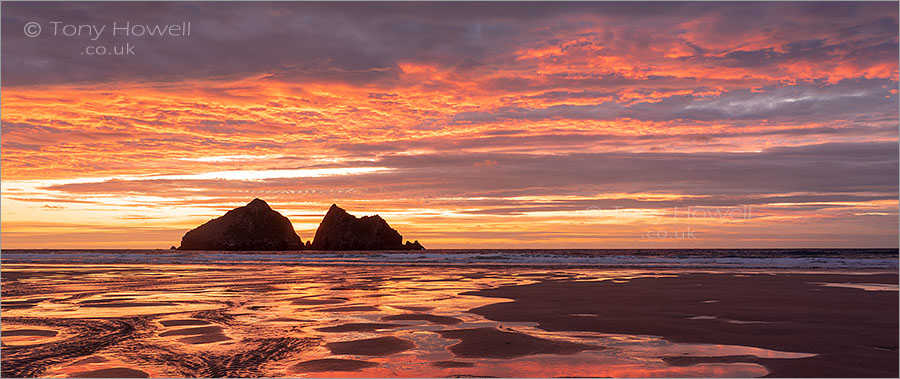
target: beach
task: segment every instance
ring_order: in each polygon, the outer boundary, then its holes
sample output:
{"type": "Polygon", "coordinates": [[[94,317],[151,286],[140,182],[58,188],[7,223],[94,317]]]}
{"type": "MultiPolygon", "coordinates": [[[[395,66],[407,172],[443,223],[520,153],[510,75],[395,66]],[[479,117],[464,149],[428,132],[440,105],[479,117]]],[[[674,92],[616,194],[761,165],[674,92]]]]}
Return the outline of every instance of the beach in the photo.
{"type": "Polygon", "coordinates": [[[2,272],[2,368],[4,377],[556,377],[892,377],[897,375],[897,269],[884,270],[733,268],[606,268],[582,266],[486,265],[353,265],[233,264],[29,263],[4,261],[2,272]]]}
{"type": "Polygon", "coordinates": [[[897,292],[871,289],[897,286],[897,274],[858,275],[836,274],[772,274],[689,273],[666,277],[638,278],[620,282],[547,281],[534,284],[478,291],[482,295],[516,299],[512,302],[488,305],[472,311],[495,321],[537,322],[539,328],[551,331],[581,331],[660,336],[671,342],[749,346],[780,351],[814,353],[814,356],[790,359],[752,355],[667,355],[660,358],[677,367],[721,362],[761,364],[775,377],[876,377],[895,376],[898,370],[897,349],[897,292]]]}

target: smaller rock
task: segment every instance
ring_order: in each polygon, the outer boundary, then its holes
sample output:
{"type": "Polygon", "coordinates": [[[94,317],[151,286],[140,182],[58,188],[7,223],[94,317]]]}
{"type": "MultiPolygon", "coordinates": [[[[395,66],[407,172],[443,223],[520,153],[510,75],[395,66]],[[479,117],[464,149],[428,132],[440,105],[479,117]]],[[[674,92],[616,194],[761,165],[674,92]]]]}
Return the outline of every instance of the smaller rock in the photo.
{"type": "Polygon", "coordinates": [[[425,248],[420,244],[418,240],[414,240],[416,241],[412,242],[407,241],[404,246],[406,250],[425,250],[425,248]]]}
{"type": "Polygon", "coordinates": [[[317,250],[421,250],[425,249],[417,242],[404,244],[402,236],[395,229],[391,228],[385,220],[378,215],[357,218],[336,205],[332,204],[319,226],[309,248],[317,250]]]}

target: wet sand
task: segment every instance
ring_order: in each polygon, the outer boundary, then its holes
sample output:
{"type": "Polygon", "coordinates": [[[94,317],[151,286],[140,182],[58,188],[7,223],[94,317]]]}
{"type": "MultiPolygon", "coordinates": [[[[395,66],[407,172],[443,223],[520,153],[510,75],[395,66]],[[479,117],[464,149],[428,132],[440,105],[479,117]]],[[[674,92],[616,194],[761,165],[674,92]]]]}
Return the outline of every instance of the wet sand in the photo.
{"type": "Polygon", "coordinates": [[[293,299],[292,304],[297,305],[317,305],[332,304],[336,304],[343,303],[347,301],[347,299],[327,299],[305,298],[293,299]]]}
{"type": "Polygon", "coordinates": [[[322,312],[371,312],[380,310],[375,306],[357,305],[359,306],[350,306],[329,308],[321,309],[316,310],[322,312]]]}
{"type": "Polygon", "coordinates": [[[167,327],[178,326],[185,326],[204,325],[208,325],[209,322],[203,320],[189,319],[184,320],[164,320],[159,322],[163,325],[167,327]]]}
{"type": "Polygon", "coordinates": [[[379,330],[395,328],[406,326],[406,324],[396,324],[374,323],[348,323],[330,327],[316,328],[317,331],[333,333],[360,332],[373,332],[379,330]]]}
{"type": "Polygon", "coordinates": [[[171,330],[160,334],[161,337],[176,335],[180,336],[185,335],[203,335],[217,333],[221,333],[222,329],[220,326],[210,326],[206,327],[188,328],[183,329],[171,330]]]}
{"type": "Polygon", "coordinates": [[[448,361],[437,361],[431,363],[432,366],[444,368],[452,368],[469,367],[473,367],[476,365],[470,362],[448,361]]]}
{"type": "Polygon", "coordinates": [[[56,336],[59,332],[51,330],[29,329],[19,329],[17,330],[3,331],[3,336],[38,336],[49,337],[56,336]]]}
{"type": "Polygon", "coordinates": [[[897,376],[897,274],[754,272],[685,273],[670,271],[517,268],[232,266],[42,265],[4,264],[2,274],[2,377],[520,377],[597,376],[612,377],[897,376]]]}
{"type": "Polygon", "coordinates": [[[356,371],[366,368],[375,367],[379,363],[358,360],[344,359],[318,359],[299,363],[291,367],[291,372],[333,372],[356,371]]]}
{"type": "Polygon", "coordinates": [[[710,363],[752,362],[762,364],[774,377],[896,377],[898,373],[898,297],[895,291],[869,291],[811,284],[815,282],[855,282],[897,284],[898,275],[814,275],[792,274],[772,275],[684,274],[676,277],[640,278],[622,282],[605,281],[597,282],[554,281],[478,291],[471,294],[512,299],[516,301],[483,306],[472,311],[495,321],[537,322],[540,328],[550,331],[588,331],[636,335],[657,335],[674,342],[737,345],[793,352],[813,353],[817,356],[798,359],[782,359],[750,356],[700,357],[663,357],[665,361],[675,365],[710,363]]]}
{"type": "Polygon", "coordinates": [[[438,332],[442,337],[462,340],[448,349],[458,357],[469,358],[490,358],[505,359],[538,354],[547,354],[566,355],[578,353],[587,350],[600,350],[604,348],[598,346],[561,341],[554,341],[535,337],[519,333],[501,331],[493,328],[477,328],[473,329],[467,329],[447,330],[438,332]]]}
{"type": "Polygon", "coordinates": [[[333,342],[325,345],[333,354],[340,355],[384,356],[390,355],[411,349],[416,346],[413,342],[395,337],[378,337],[376,338],[338,342],[333,342]]]}
{"type": "Polygon", "coordinates": [[[147,378],[150,376],[145,372],[138,370],[127,368],[110,368],[108,369],[103,369],[81,372],[73,374],[69,377],[76,378],[147,378]]]}
{"type": "Polygon", "coordinates": [[[459,319],[453,317],[433,315],[429,314],[418,313],[416,314],[405,314],[382,317],[381,321],[426,321],[434,324],[447,325],[455,325],[463,322],[459,319]]]}
{"type": "MultiPolygon", "coordinates": [[[[196,327],[170,330],[159,334],[160,337],[177,336],[190,336],[188,337],[179,338],[178,341],[190,344],[204,344],[230,340],[230,338],[223,334],[223,328],[220,326],[205,326],[203,327],[196,327]]],[[[192,321],[190,320],[176,320],[181,321],[174,324],[184,324],[184,321],[192,321]]],[[[162,325],[170,326],[163,321],[162,325]]],[[[205,322],[201,320],[196,321],[205,322]]]]}

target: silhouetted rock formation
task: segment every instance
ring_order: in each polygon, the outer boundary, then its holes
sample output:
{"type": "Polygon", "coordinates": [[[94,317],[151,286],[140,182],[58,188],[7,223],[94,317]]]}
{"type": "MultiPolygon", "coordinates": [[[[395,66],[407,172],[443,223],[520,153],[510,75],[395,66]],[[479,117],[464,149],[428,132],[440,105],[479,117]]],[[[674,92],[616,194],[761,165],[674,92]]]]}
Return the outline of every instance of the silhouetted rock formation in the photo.
{"type": "Polygon", "coordinates": [[[359,218],[349,214],[334,203],[328,211],[317,230],[310,248],[320,250],[421,250],[425,249],[417,242],[403,244],[401,235],[387,224],[387,222],[378,215],[359,218]]]}
{"type": "Polygon", "coordinates": [[[271,208],[264,200],[255,199],[247,205],[230,210],[224,215],[208,222],[186,233],[183,237],[179,250],[303,250],[304,244],[294,230],[290,220],[271,208]]]}
{"type": "Polygon", "coordinates": [[[290,220],[270,208],[264,200],[254,199],[248,205],[231,210],[221,217],[212,220],[186,233],[178,250],[300,250],[304,249],[323,250],[425,250],[418,241],[403,243],[403,237],[378,215],[359,218],[349,214],[333,203],[317,230],[313,241],[308,241],[304,244],[294,230],[290,220]]]}

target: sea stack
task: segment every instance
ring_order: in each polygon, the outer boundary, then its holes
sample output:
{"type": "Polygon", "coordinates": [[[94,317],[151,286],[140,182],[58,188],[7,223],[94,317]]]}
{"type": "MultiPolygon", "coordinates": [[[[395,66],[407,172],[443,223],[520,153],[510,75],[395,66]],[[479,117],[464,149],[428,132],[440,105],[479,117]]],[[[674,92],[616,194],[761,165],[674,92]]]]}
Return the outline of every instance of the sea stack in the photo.
{"type": "Polygon", "coordinates": [[[421,250],[425,249],[417,242],[404,244],[402,236],[395,230],[388,225],[386,221],[377,215],[358,218],[348,213],[334,203],[329,209],[317,230],[310,248],[318,250],[421,250]]]}
{"type": "Polygon", "coordinates": [[[257,198],[245,206],[239,207],[231,210],[221,217],[214,219],[186,233],[183,237],[179,250],[300,250],[304,248],[304,244],[294,230],[289,219],[270,208],[266,202],[257,198]]]}

